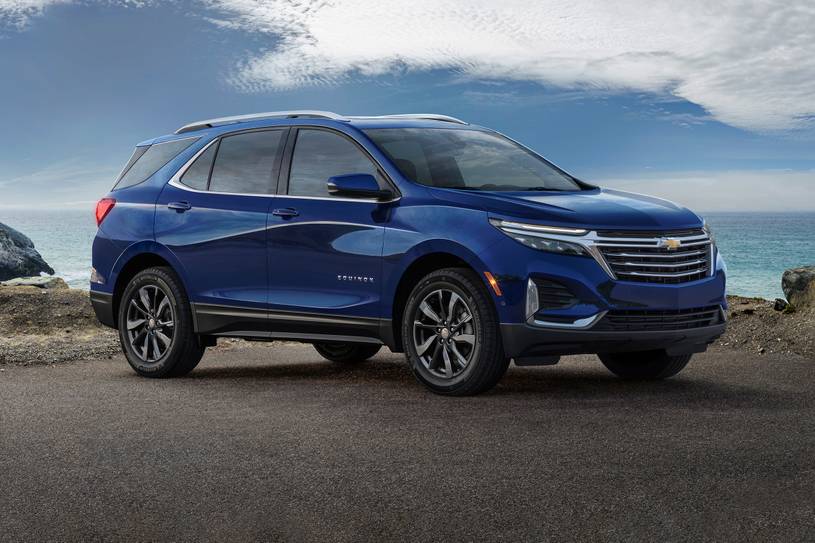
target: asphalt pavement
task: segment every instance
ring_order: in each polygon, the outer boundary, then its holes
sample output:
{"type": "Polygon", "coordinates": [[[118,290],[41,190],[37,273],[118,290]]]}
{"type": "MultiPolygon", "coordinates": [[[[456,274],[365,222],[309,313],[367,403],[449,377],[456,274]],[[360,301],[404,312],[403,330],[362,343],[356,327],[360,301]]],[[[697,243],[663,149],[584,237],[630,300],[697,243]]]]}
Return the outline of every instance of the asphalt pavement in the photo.
{"type": "Polygon", "coordinates": [[[610,376],[594,357],[570,357],[554,367],[512,368],[495,391],[475,398],[443,398],[428,393],[412,379],[401,355],[380,353],[373,361],[350,369],[322,361],[309,345],[250,346],[211,352],[188,378],[150,381],[132,373],[122,357],[52,366],[4,367],[0,375],[0,541],[130,540],[221,541],[601,541],[812,541],[815,530],[815,360],[719,350],[697,356],[679,377],[661,383],[628,383],[610,376]]]}

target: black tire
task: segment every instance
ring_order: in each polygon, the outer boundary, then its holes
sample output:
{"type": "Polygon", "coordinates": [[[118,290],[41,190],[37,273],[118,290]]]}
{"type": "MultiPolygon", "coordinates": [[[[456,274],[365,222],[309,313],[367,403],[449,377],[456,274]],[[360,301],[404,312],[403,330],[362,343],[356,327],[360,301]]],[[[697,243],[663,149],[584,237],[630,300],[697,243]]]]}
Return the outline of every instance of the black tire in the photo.
{"type": "Polygon", "coordinates": [[[644,380],[657,380],[669,378],[680,372],[691,360],[692,354],[672,356],[667,354],[664,350],[655,350],[651,351],[645,351],[621,353],[607,353],[598,355],[600,359],[607,369],[617,376],[625,379],[644,380]]]}
{"type": "Polygon", "coordinates": [[[321,356],[330,361],[343,364],[354,364],[363,362],[369,359],[378,353],[382,345],[374,344],[331,342],[326,342],[324,343],[313,343],[314,347],[321,356]]]}
{"type": "Polygon", "coordinates": [[[504,354],[497,314],[486,288],[475,273],[465,268],[449,268],[432,272],[420,280],[411,293],[404,308],[401,331],[403,345],[408,363],[416,379],[434,393],[455,396],[475,395],[492,389],[503,376],[510,361],[504,354]],[[423,301],[439,310],[426,312],[422,308],[423,301]],[[435,317],[439,317],[442,326],[436,326],[435,317]],[[454,293],[460,298],[453,302],[454,293]],[[434,298],[440,300],[436,305],[434,298]],[[428,355],[430,348],[434,353],[428,355]]]}
{"type": "Polygon", "coordinates": [[[123,292],[118,309],[118,320],[119,336],[125,356],[132,368],[141,376],[155,378],[176,377],[186,375],[196,367],[203,355],[205,348],[201,339],[194,333],[191,306],[180,281],[172,269],[165,267],[154,267],[142,271],[133,277],[123,292]],[[147,301],[142,299],[142,288],[147,294],[147,301]],[[165,343],[166,337],[170,339],[169,345],[165,343]]]}

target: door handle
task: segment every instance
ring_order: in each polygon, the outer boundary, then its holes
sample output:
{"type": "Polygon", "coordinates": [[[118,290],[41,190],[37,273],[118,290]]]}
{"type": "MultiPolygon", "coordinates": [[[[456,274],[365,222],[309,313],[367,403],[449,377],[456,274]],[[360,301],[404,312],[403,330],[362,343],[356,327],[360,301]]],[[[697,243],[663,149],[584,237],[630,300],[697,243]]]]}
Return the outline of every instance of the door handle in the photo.
{"type": "Polygon", "coordinates": [[[171,202],[167,204],[167,208],[174,210],[179,213],[182,213],[192,208],[191,203],[182,201],[180,202],[171,202]]]}
{"type": "Polygon", "coordinates": [[[298,216],[299,212],[295,209],[291,208],[281,208],[279,209],[274,209],[272,212],[273,215],[278,216],[284,218],[289,218],[298,216]]]}

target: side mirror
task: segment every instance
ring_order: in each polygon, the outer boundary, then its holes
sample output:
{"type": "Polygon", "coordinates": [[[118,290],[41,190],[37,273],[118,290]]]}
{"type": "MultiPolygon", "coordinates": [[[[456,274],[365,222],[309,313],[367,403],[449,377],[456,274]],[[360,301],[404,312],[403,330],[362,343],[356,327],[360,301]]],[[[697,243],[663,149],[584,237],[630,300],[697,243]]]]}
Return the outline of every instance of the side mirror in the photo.
{"type": "Polygon", "coordinates": [[[384,200],[393,197],[391,190],[382,190],[373,175],[358,173],[345,175],[333,176],[327,182],[328,192],[333,195],[355,198],[374,198],[384,200]]]}

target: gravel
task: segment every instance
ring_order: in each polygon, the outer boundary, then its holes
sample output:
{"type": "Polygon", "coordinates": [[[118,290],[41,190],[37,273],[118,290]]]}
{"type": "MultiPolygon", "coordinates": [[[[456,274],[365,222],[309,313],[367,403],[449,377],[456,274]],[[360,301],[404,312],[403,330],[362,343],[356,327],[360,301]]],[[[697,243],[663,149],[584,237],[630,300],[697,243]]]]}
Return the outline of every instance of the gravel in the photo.
{"type": "MultiPolygon", "coordinates": [[[[51,364],[79,360],[108,358],[120,351],[117,333],[99,324],[91,307],[87,292],[73,289],[42,289],[34,287],[0,287],[0,365],[28,365],[51,364]]],[[[807,310],[785,313],[773,310],[773,302],[755,298],[729,297],[730,319],[727,332],[716,342],[719,349],[745,351],[758,354],[771,353],[796,354],[815,360],[815,310],[807,310]]],[[[218,349],[232,349],[237,340],[220,340],[218,349]]]]}
{"type": "Polygon", "coordinates": [[[720,347],[728,348],[760,354],[771,353],[796,354],[815,360],[815,312],[811,309],[803,309],[788,313],[773,310],[773,302],[757,298],[748,298],[729,296],[730,316],[727,331],[717,342],[720,347]]]}

